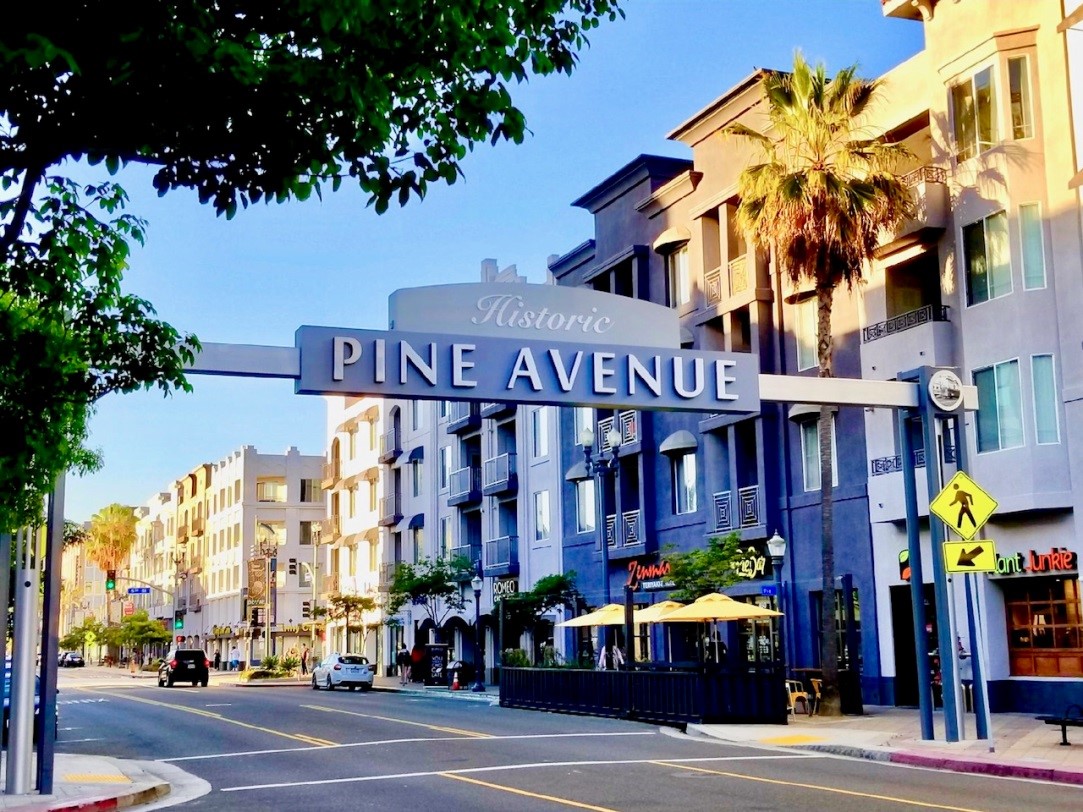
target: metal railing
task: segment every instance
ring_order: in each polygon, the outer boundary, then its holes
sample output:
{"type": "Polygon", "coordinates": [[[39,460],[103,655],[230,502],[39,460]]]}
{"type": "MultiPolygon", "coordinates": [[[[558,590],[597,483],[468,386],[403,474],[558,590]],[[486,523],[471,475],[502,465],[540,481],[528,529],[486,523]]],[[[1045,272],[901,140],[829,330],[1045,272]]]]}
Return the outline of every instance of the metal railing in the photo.
{"type": "Polygon", "coordinates": [[[332,594],[336,594],[340,592],[341,582],[339,573],[330,573],[323,576],[321,580],[320,593],[325,595],[332,594]]]}
{"type": "Polygon", "coordinates": [[[323,482],[329,482],[333,483],[338,481],[340,478],[341,459],[335,459],[323,464],[323,471],[322,478],[323,482]]]}
{"type": "Polygon", "coordinates": [[[449,403],[448,418],[449,423],[453,423],[469,419],[479,414],[479,404],[471,401],[453,401],[449,403]]]}
{"type": "Polygon", "coordinates": [[[509,535],[488,540],[485,544],[485,566],[493,567],[518,563],[518,535],[509,535]]]}
{"type": "Polygon", "coordinates": [[[907,173],[900,178],[901,182],[908,187],[912,187],[924,182],[933,182],[943,184],[947,182],[946,171],[944,168],[925,165],[907,173]]]}
{"type": "Polygon", "coordinates": [[[714,511],[714,530],[727,532],[741,528],[754,527],[765,523],[761,508],[762,504],[761,487],[757,485],[740,487],[736,492],[737,504],[737,517],[734,516],[733,491],[716,492],[712,496],[714,511]]]}
{"type": "Polygon", "coordinates": [[[320,527],[321,541],[325,543],[329,542],[337,538],[341,535],[341,518],[340,514],[332,514],[320,522],[320,527]]]}
{"type": "Polygon", "coordinates": [[[610,451],[611,447],[607,436],[610,430],[616,426],[620,433],[622,445],[639,440],[638,427],[638,412],[633,410],[621,411],[614,417],[602,418],[597,421],[597,430],[596,435],[601,451],[610,451]]]}
{"type": "MultiPolygon", "coordinates": [[[[879,476],[901,472],[903,468],[901,455],[874,458],[870,460],[870,476],[879,476]]],[[[923,468],[926,464],[926,456],[925,447],[914,449],[914,468],[923,468]]],[[[951,463],[956,462],[954,445],[945,445],[943,449],[944,462],[951,463]]]]}
{"type": "Polygon", "coordinates": [[[482,484],[486,487],[507,483],[516,471],[516,454],[512,451],[489,459],[484,461],[484,472],[482,484]]]}
{"type": "Polygon", "coordinates": [[[468,496],[472,493],[480,490],[481,470],[477,467],[470,466],[452,471],[449,478],[449,498],[453,499],[468,496]]]}
{"type": "Polygon", "coordinates": [[[760,486],[747,486],[738,489],[738,500],[740,511],[741,527],[752,527],[764,523],[760,509],[760,486]]]}
{"type": "Polygon", "coordinates": [[[712,305],[720,303],[723,299],[722,273],[721,266],[708,270],[704,275],[704,288],[706,303],[712,305]]]}
{"type": "Polygon", "coordinates": [[[449,554],[451,558],[462,557],[470,560],[472,564],[476,565],[481,558],[481,545],[460,545],[451,548],[449,554]]]}
{"type": "Polygon", "coordinates": [[[398,455],[402,453],[398,427],[393,427],[382,434],[380,438],[379,449],[379,453],[381,457],[388,455],[398,455]]]}
{"type": "Polygon", "coordinates": [[[620,514],[619,533],[618,532],[617,514],[610,514],[606,516],[606,537],[608,545],[612,548],[618,546],[630,546],[643,543],[641,528],[641,511],[637,509],[632,511],[625,511],[620,514]]]}
{"type": "Polygon", "coordinates": [[[948,306],[936,306],[930,304],[883,321],[864,327],[862,333],[862,343],[868,343],[884,337],[933,322],[948,322],[948,306]]]}
{"type": "Polygon", "coordinates": [[[392,494],[381,497],[380,502],[380,511],[379,516],[381,521],[388,520],[401,515],[400,499],[398,494],[392,494]]]}

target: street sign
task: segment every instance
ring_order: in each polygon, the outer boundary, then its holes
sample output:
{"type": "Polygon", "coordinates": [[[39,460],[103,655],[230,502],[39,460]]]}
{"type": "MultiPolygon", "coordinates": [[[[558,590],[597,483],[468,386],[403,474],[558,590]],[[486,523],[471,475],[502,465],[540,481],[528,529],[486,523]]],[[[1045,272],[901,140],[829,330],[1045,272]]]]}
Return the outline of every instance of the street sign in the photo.
{"type": "Polygon", "coordinates": [[[133,602],[129,601],[124,601],[122,611],[123,616],[130,616],[134,615],[135,611],[135,607],[133,602]]]}
{"type": "Polygon", "coordinates": [[[941,519],[963,539],[971,540],[997,509],[998,503],[964,472],[958,471],[930,504],[930,511],[941,519]]]}
{"type": "Polygon", "coordinates": [[[943,542],[945,568],[948,573],[996,572],[996,549],[994,541],[986,539],[976,541],[950,542],[943,542]]]}
{"type": "Polygon", "coordinates": [[[136,594],[149,594],[151,591],[150,587],[130,587],[126,590],[129,595],[136,594]]]}
{"type": "Polygon", "coordinates": [[[777,596],[777,585],[761,585],[761,595],[766,596],[777,596]]]}

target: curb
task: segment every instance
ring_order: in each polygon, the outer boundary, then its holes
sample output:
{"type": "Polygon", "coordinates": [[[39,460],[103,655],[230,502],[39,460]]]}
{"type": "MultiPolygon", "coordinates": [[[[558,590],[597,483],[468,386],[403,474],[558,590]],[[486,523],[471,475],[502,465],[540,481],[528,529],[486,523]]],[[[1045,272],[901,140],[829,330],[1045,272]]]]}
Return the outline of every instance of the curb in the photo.
{"type": "Polygon", "coordinates": [[[146,788],[122,795],[87,801],[70,802],[66,801],[55,802],[43,808],[51,812],[103,812],[107,810],[124,809],[152,802],[165,797],[171,792],[170,783],[162,781],[152,785],[146,788]]]}
{"type": "Polygon", "coordinates": [[[451,700],[481,702],[486,702],[490,704],[495,704],[499,702],[499,693],[489,691],[476,693],[469,690],[463,690],[452,692],[445,688],[435,688],[431,691],[427,689],[405,689],[393,686],[386,686],[374,685],[372,691],[400,694],[410,696],[420,696],[451,700]]]}

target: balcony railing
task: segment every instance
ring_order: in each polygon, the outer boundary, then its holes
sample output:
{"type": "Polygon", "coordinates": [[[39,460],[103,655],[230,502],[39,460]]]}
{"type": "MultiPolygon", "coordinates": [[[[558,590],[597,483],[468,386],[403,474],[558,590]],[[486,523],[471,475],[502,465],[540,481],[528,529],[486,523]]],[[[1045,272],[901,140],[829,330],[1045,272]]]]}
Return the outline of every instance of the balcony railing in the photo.
{"type": "Polygon", "coordinates": [[[462,545],[450,548],[450,558],[462,557],[468,559],[472,564],[476,565],[481,558],[481,546],[480,545],[462,545]]]}
{"type": "Polygon", "coordinates": [[[480,413],[479,404],[475,402],[452,401],[449,405],[447,433],[451,434],[480,426],[480,413]]]}
{"type": "Polygon", "coordinates": [[[900,178],[901,183],[908,187],[913,187],[923,183],[935,182],[943,184],[947,182],[947,174],[945,168],[925,165],[918,168],[907,173],[900,178]]]}
{"type": "Polygon", "coordinates": [[[398,565],[394,563],[385,563],[380,563],[379,570],[378,591],[385,593],[389,591],[390,586],[394,579],[395,570],[398,565]]]}
{"type": "Polygon", "coordinates": [[[643,543],[643,538],[641,528],[641,510],[626,511],[620,514],[619,531],[618,535],[618,515],[610,514],[606,516],[606,537],[608,545],[612,548],[618,546],[626,547],[643,543]]]}
{"type": "Polygon", "coordinates": [[[391,494],[381,498],[380,502],[379,525],[386,526],[397,524],[402,518],[399,494],[391,494]]]}
{"type": "Polygon", "coordinates": [[[332,514],[320,522],[320,541],[323,543],[328,543],[333,541],[341,535],[341,518],[339,514],[332,514]]]}
{"type": "Polygon", "coordinates": [[[868,343],[884,337],[933,322],[948,322],[948,306],[935,306],[930,304],[863,328],[862,337],[862,343],[868,343]]]}
{"type": "Polygon", "coordinates": [[[187,543],[189,536],[189,528],[185,525],[181,525],[177,527],[176,537],[177,543],[187,543]]]}
{"type": "Polygon", "coordinates": [[[393,427],[382,434],[380,438],[379,451],[379,462],[384,463],[391,462],[402,454],[400,432],[397,427],[393,427]]]}
{"type": "Polygon", "coordinates": [[[480,412],[482,417],[496,417],[508,412],[514,412],[517,407],[515,403],[509,402],[484,402],[480,404],[480,412]]]}
{"type": "Polygon", "coordinates": [[[341,462],[338,458],[323,464],[323,473],[321,486],[326,489],[332,488],[341,478],[340,474],[341,462]]]}
{"type": "MultiPolygon", "coordinates": [[[[870,476],[878,476],[896,473],[902,471],[902,462],[901,455],[896,455],[870,459],[870,476]]],[[[925,468],[926,460],[925,447],[914,449],[914,468],[925,468]]],[[[956,460],[954,446],[946,444],[943,449],[944,462],[953,464],[956,460]]]]}
{"type": "Polygon", "coordinates": [[[723,299],[722,271],[720,266],[708,271],[704,275],[704,288],[706,303],[709,305],[714,305],[720,303],[723,299]]]}
{"type": "Polygon", "coordinates": [[[610,417],[597,420],[597,436],[601,451],[609,451],[611,447],[608,437],[609,431],[616,426],[620,433],[622,445],[639,441],[638,424],[638,412],[631,410],[619,412],[615,417],[610,417]]]}
{"type": "Polygon", "coordinates": [[[450,505],[462,504],[467,502],[480,500],[481,494],[481,468],[471,466],[452,471],[449,478],[449,492],[448,501],[450,505]]]}
{"type": "Polygon", "coordinates": [[[491,539],[485,543],[485,559],[484,563],[486,567],[493,567],[518,564],[518,535],[511,535],[491,539]]]}
{"type": "Polygon", "coordinates": [[[201,518],[192,518],[190,526],[190,535],[198,537],[204,535],[205,520],[201,518]]]}
{"type": "Polygon", "coordinates": [[[714,517],[714,532],[729,532],[740,528],[753,527],[764,524],[764,519],[761,508],[761,488],[755,485],[740,488],[736,493],[738,514],[734,516],[733,491],[725,491],[713,493],[714,517]]]}
{"type": "Polygon", "coordinates": [[[763,523],[760,507],[760,486],[747,486],[738,489],[738,498],[740,513],[741,527],[753,527],[763,523]]]}
{"type": "Polygon", "coordinates": [[[517,473],[516,468],[516,455],[513,451],[489,459],[484,462],[482,486],[485,495],[493,495],[514,489],[514,481],[517,473]]]}
{"type": "Polygon", "coordinates": [[[730,297],[749,290],[749,280],[747,255],[742,255],[729,261],[727,268],[730,297]]]}

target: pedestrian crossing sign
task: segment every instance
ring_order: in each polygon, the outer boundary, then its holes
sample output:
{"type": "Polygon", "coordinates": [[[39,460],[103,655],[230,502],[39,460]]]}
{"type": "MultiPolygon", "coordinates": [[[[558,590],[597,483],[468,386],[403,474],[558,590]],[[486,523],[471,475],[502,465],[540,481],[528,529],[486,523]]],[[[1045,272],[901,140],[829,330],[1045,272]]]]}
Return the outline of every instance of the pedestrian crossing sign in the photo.
{"type": "Polygon", "coordinates": [[[959,470],[930,504],[930,511],[942,520],[954,531],[965,540],[971,540],[997,509],[998,503],[973,480],[963,472],[959,470]]]}
{"type": "Polygon", "coordinates": [[[948,573],[996,572],[996,542],[986,539],[972,542],[964,541],[943,542],[945,568],[948,573]]]}

